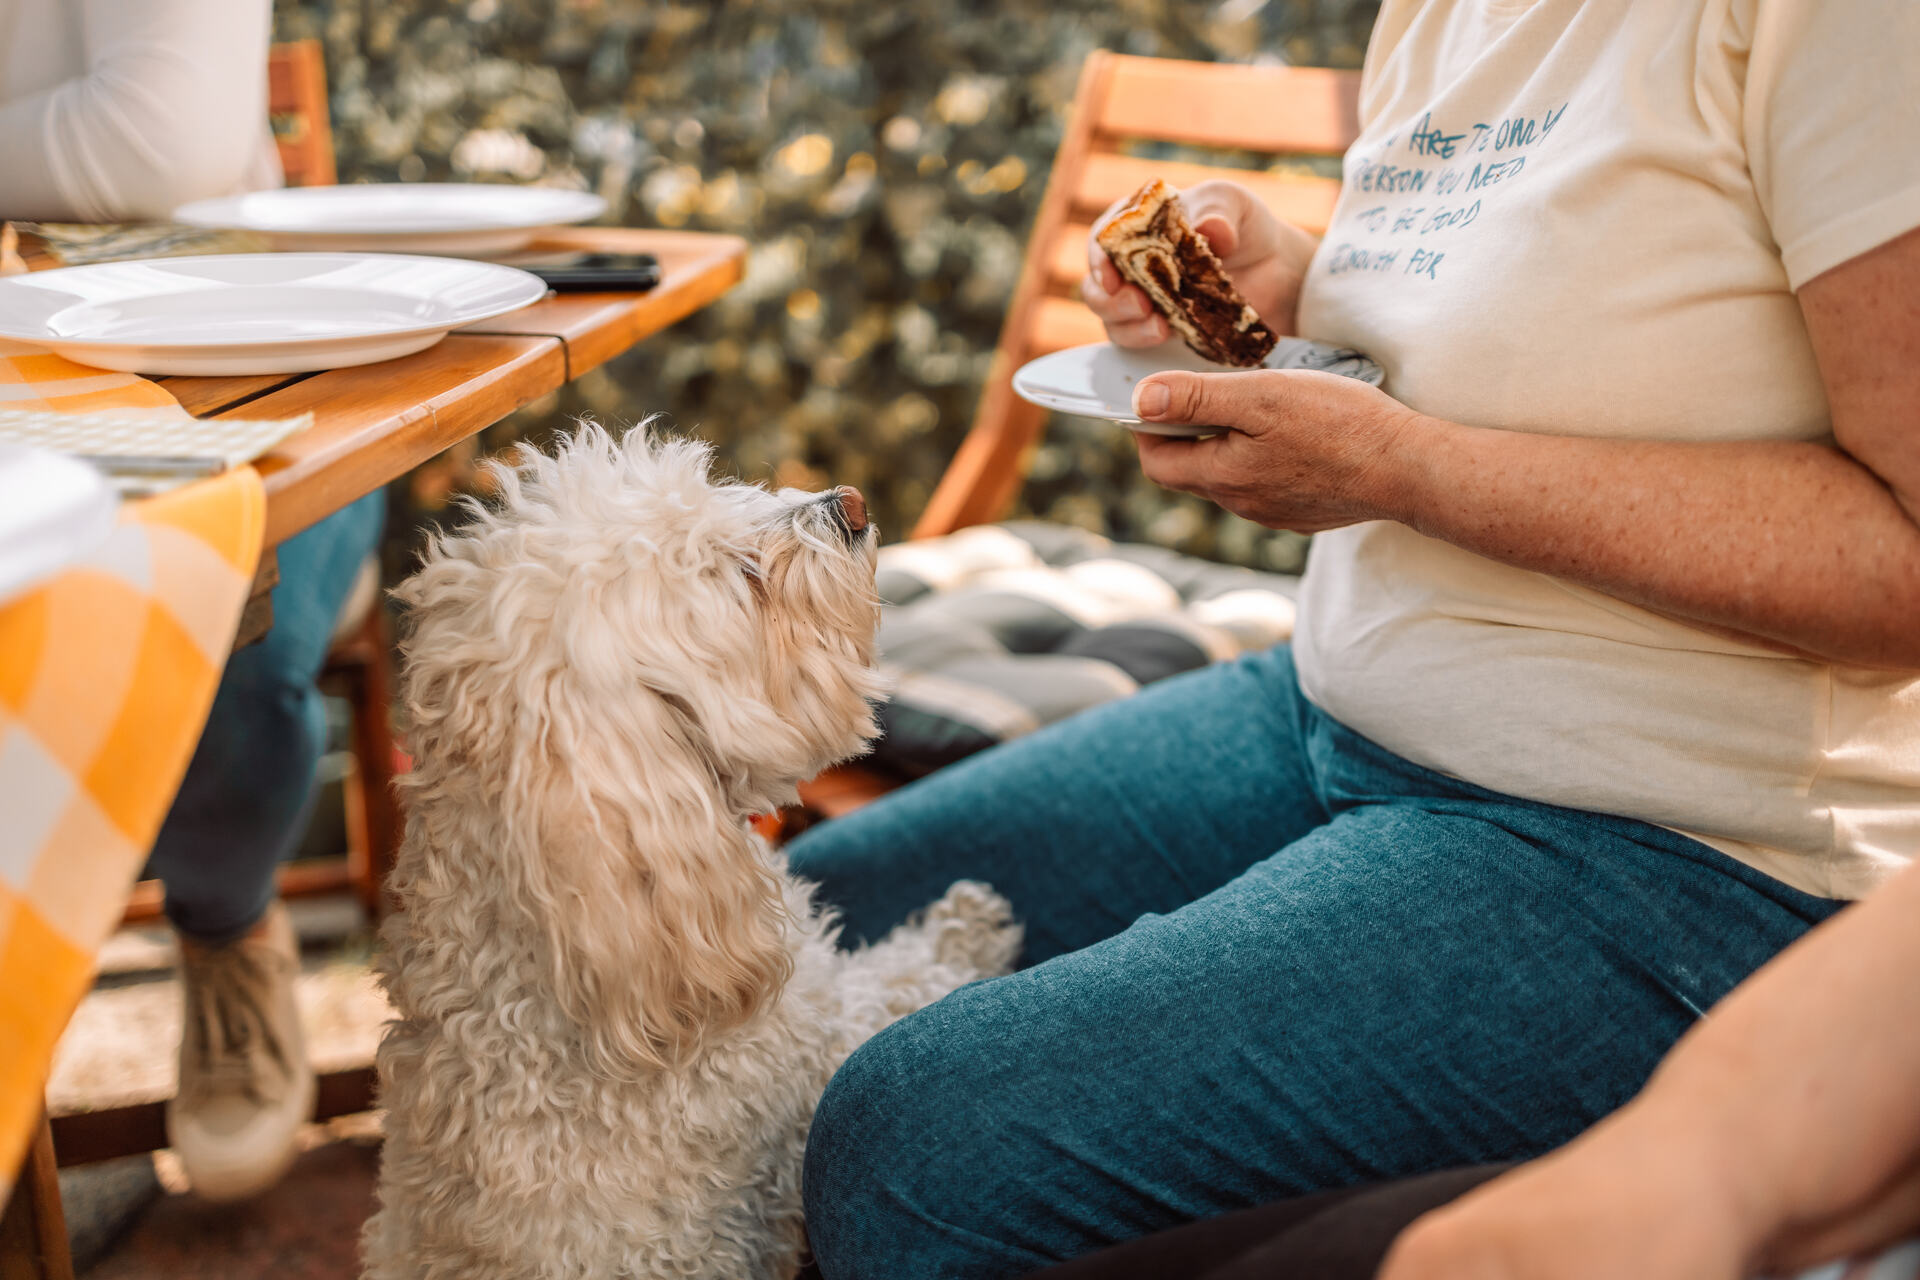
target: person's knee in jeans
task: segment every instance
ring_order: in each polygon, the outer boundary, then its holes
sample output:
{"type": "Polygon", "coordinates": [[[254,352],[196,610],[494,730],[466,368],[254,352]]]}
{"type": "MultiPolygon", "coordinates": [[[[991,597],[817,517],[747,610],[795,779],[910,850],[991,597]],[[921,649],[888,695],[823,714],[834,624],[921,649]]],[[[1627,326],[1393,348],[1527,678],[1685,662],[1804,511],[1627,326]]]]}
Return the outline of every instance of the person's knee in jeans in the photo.
{"type": "Polygon", "coordinates": [[[966,1047],[943,1034],[926,1034],[915,1015],[887,1029],[856,1051],[833,1077],[816,1111],[804,1161],[803,1192],[809,1238],[821,1272],[832,1280],[888,1280],[910,1274],[920,1279],[1025,1273],[1031,1264],[1009,1256],[1000,1266],[994,1261],[1006,1249],[968,1227],[971,1206],[966,1174],[995,1158],[994,1134],[980,1130],[978,1116],[955,1102],[972,1092],[954,1079],[965,1070],[966,1047]]]}
{"type": "Polygon", "coordinates": [[[872,1246],[882,1240],[924,1255],[935,1251],[938,1241],[914,1241],[926,1224],[915,1215],[900,1212],[903,1202],[944,1204],[945,1196],[925,1186],[900,1185],[923,1179],[927,1169],[902,1155],[916,1149],[910,1138],[925,1122],[910,1074],[911,1064],[883,1035],[855,1052],[834,1076],[818,1106],[809,1139],[802,1180],[810,1243],[824,1273],[839,1280],[883,1274],[885,1260],[868,1256],[872,1246]]]}

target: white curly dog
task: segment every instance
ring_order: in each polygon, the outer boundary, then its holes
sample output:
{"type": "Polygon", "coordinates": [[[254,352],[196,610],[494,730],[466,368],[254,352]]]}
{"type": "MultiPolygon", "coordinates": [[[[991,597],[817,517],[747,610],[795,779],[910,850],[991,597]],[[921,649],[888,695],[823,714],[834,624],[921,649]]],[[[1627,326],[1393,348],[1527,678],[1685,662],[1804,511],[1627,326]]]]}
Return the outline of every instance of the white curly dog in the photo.
{"type": "Polygon", "coordinates": [[[379,1280],[604,1280],[789,1277],[804,1248],[799,1188],[805,1134],[834,1068],[876,1031],[968,982],[1009,970],[1020,941],[1005,901],[967,881],[878,944],[848,955],[834,947],[835,922],[746,824],[795,798],[795,785],[872,737],[875,535],[855,490],[806,493],[711,480],[706,448],[633,430],[620,443],[589,425],[556,452],[497,469],[498,500],[431,545],[422,569],[396,592],[412,615],[403,682],[413,754],[405,840],[392,884],[404,908],[386,923],[382,977],[397,1014],[378,1054],[387,1124],[377,1212],[365,1231],[366,1274],[379,1280]]]}

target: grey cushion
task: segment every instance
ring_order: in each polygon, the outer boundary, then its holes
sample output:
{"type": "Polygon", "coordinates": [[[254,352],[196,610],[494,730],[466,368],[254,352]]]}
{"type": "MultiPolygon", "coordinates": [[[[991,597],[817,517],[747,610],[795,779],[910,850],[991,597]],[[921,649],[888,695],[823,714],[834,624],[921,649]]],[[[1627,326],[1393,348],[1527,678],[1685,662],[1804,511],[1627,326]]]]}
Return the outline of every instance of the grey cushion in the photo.
{"type": "Polygon", "coordinates": [[[1211,659],[1206,642],[1187,628],[1165,625],[1165,620],[1145,619],[1138,622],[1119,623],[1070,637],[1059,651],[1064,654],[1101,660],[1122,670],[1138,684],[1143,685],[1207,665],[1211,659]]]}
{"type": "Polygon", "coordinates": [[[1021,520],[883,549],[877,577],[883,606],[878,645],[894,690],[879,712],[883,733],[870,762],[913,777],[988,747],[1130,693],[1147,684],[1289,638],[1298,578],[1223,566],[1152,546],[1122,544],[1070,527],[1021,520]]]}
{"type": "Polygon", "coordinates": [[[948,592],[934,594],[925,600],[918,611],[932,619],[958,627],[978,627],[1009,652],[1032,654],[1050,653],[1087,628],[1085,624],[1059,604],[1042,596],[988,587],[964,586],[948,592]]]}

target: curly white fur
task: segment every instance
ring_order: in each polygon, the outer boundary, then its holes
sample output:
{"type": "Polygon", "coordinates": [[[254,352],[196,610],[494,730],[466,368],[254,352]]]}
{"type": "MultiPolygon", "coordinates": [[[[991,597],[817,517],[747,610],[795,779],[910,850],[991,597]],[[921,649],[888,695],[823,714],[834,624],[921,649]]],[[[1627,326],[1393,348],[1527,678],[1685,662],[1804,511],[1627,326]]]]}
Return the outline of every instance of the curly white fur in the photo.
{"type": "Polygon", "coordinates": [[[834,948],[835,925],[745,821],[793,799],[796,782],[857,751],[873,731],[874,531],[850,532],[835,497],[712,481],[704,447],[631,433],[620,443],[590,425],[556,453],[497,470],[501,500],[431,546],[423,568],[396,593],[412,612],[404,681],[414,755],[405,840],[392,884],[405,909],[388,920],[382,976],[397,1013],[378,1055],[387,1119],[378,1211],[365,1231],[367,1274],[377,1280],[591,1280],[790,1276],[803,1249],[799,1181],[807,1127],[829,1076],[854,1048],[884,1026],[970,981],[1008,970],[1020,943],[1006,903],[983,886],[964,882],[879,944],[849,955],[834,948]]]}

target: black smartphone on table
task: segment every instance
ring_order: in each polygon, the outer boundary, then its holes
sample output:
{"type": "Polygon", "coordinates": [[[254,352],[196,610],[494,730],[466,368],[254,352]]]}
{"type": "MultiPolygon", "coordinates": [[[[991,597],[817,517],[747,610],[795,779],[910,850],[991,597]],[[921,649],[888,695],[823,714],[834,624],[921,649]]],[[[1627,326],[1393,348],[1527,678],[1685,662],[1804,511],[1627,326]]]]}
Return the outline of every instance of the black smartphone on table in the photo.
{"type": "Polygon", "coordinates": [[[543,280],[556,291],[615,292],[644,292],[659,284],[661,270],[658,260],[653,254],[588,253],[572,261],[556,265],[524,268],[543,280]]]}

